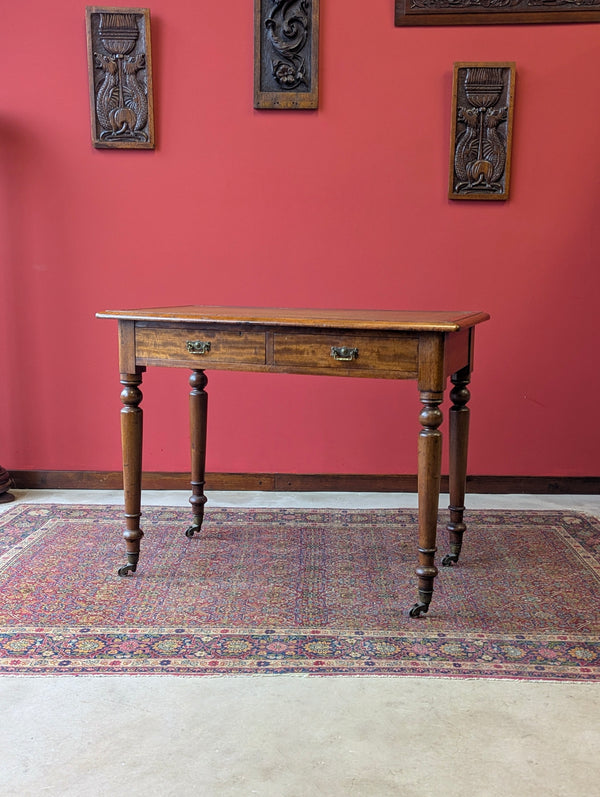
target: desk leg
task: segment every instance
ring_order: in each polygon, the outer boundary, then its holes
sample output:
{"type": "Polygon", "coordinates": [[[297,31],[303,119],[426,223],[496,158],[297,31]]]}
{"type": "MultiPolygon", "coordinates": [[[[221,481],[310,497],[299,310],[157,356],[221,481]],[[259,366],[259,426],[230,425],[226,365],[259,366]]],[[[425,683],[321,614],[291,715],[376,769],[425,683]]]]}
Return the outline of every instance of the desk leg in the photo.
{"type": "Polygon", "coordinates": [[[436,540],[441,471],[442,436],[439,427],[442,421],[442,413],[439,407],[443,399],[443,392],[421,391],[420,398],[423,408],[419,417],[422,428],[419,434],[418,449],[418,490],[419,512],[419,536],[418,551],[419,563],[417,569],[419,602],[414,605],[408,614],[412,617],[417,617],[423,613],[427,613],[432,597],[434,580],[438,570],[434,563],[434,558],[436,551],[436,540]]]}
{"type": "Polygon", "coordinates": [[[191,479],[192,495],[189,500],[194,514],[192,525],[185,532],[186,536],[192,538],[195,533],[200,531],[204,515],[204,509],[207,499],[204,493],[205,477],[206,442],[207,420],[207,410],[208,396],[205,390],[208,380],[203,370],[194,370],[191,375],[189,381],[191,387],[190,396],[190,429],[191,451],[191,479]]]}
{"type": "Polygon", "coordinates": [[[124,406],[121,410],[121,429],[126,530],[123,536],[126,542],[127,563],[118,570],[119,576],[125,576],[129,572],[135,572],[139,558],[140,544],[143,533],[140,527],[141,507],[142,438],[142,429],[143,413],[139,405],[143,397],[139,386],[143,379],[141,374],[121,374],[121,383],[123,387],[121,394],[121,400],[124,406]]]}
{"type": "Polygon", "coordinates": [[[452,375],[451,379],[454,386],[449,395],[453,405],[450,411],[450,460],[449,464],[450,522],[447,527],[449,533],[450,553],[443,557],[442,566],[450,566],[458,561],[462,544],[462,539],[466,526],[463,521],[467,466],[468,440],[470,411],[467,405],[470,398],[470,393],[467,387],[470,380],[470,370],[466,368],[452,375]]]}

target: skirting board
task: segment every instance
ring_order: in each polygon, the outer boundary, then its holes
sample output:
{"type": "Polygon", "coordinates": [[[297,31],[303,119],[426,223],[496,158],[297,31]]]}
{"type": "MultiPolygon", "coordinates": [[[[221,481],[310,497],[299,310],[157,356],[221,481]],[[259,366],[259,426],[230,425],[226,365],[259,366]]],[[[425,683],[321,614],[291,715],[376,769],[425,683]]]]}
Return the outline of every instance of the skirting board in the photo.
{"type": "MultiPolygon", "coordinates": [[[[206,478],[206,490],[279,491],[305,492],[310,491],[385,492],[417,492],[417,476],[412,475],[325,474],[207,473],[206,478]]],[[[600,477],[504,476],[468,476],[467,481],[467,491],[473,493],[504,494],[600,494],[600,477]]],[[[105,489],[122,490],[122,475],[120,471],[69,471],[47,470],[11,470],[14,489],[105,489]]],[[[142,481],[142,489],[163,490],[189,490],[189,473],[145,472],[142,481]]],[[[448,476],[442,476],[441,491],[448,492],[448,476]]]]}

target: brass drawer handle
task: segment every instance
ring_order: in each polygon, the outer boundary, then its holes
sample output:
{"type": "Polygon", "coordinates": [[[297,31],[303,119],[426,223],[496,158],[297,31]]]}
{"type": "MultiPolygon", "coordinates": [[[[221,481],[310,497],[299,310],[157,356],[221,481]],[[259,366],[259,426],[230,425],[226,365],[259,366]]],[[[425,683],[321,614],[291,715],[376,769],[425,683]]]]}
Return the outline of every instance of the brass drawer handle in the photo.
{"type": "Polygon", "coordinates": [[[342,346],[344,347],[340,347],[333,346],[331,349],[331,357],[338,361],[351,361],[357,359],[359,350],[357,348],[342,346]]]}
{"type": "Polygon", "coordinates": [[[210,351],[211,347],[211,343],[207,341],[186,341],[186,347],[189,352],[195,354],[202,355],[206,354],[210,351]]]}

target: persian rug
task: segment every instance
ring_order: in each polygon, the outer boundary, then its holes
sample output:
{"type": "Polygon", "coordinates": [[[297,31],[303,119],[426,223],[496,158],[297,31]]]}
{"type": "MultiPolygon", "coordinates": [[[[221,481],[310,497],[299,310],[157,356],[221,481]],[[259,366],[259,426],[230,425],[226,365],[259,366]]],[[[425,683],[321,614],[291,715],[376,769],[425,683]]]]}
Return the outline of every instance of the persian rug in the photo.
{"type": "MultiPolygon", "coordinates": [[[[294,673],[316,675],[411,675],[600,681],[600,521],[586,515],[559,511],[469,511],[461,561],[453,567],[441,568],[429,614],[411,620],[406,612],[416,599],[416,555],[417,513],[411,510],[308,510],[207,508],[203,532],[192,540],[184,535],[191,514],[184,508],[145,508],[143,519],[144,537],[138,572],[120,578],[116,571],[124,562],[122,507],[24,504],[0,512],[0,672],[12,674],[179,674],[294,673]]],[[[439,554],[446,552],[445,513],[440,513],[439,554]]]]}

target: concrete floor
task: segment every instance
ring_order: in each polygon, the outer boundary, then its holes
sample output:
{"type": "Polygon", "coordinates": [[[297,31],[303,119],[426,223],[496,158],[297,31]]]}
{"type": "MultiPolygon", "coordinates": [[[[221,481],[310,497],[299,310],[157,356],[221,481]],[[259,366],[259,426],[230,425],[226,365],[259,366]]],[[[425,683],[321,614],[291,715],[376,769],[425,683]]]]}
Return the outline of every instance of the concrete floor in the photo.
{"type": "MultiPolygon", "coordinates": [[[[371,677],[246,676],[189,678],[164,676],[150,677],[120,676],[94,677],[0,677],[0,796],[29,795],[108,797],[132,795],[304,797],[350,795],[420,797],[597,797],[600,793],[600,723],[598,707],[600,684],[371,677]]],[[[416,496],[403,494],[211,493],[208,499],[213,506],[416,506],[416,496]]],[[[468,500],[469,508],[565,508],[600,515],[600,496],[472,496],[468,500]]],[[[21,502],[121,503],[120,492],[14,491],[21,502]]],[[[187,493],[144,492],[144,504],[187,505],[187,493]]]]}

